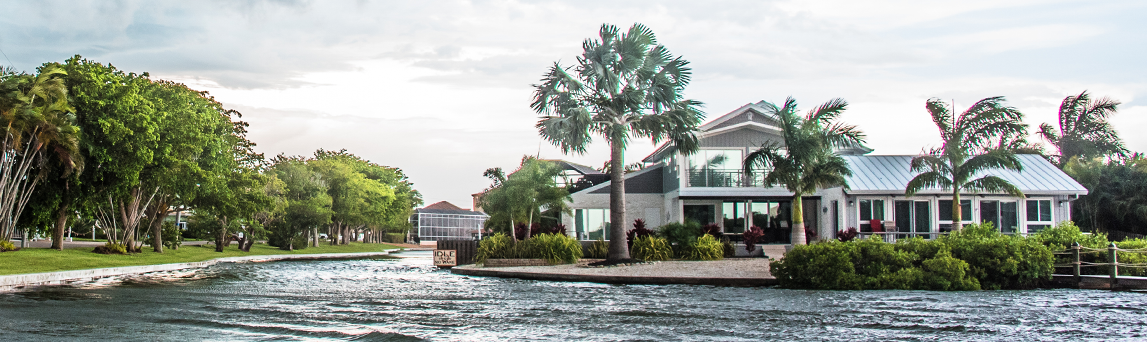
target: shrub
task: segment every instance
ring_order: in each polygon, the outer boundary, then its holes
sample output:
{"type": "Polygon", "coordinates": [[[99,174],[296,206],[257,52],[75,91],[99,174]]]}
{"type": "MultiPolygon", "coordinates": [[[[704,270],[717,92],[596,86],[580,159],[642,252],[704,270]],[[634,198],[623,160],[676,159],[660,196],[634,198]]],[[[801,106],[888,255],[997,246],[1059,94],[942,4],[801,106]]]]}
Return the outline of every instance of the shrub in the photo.
{"type": "Polygon", "coordinates": [[[971,275],[978,279],[984,289],[1022,288],[1031,288],[1037,286],[1039,281],[1050,278],[1053,271],[1054,258],[1051,250],[1036,239],[1029,239],[1018,236],[1004,235],[989,224],[973,224],[940,239],[951,249],[952,256],[969,263],[971,275]]]}
{"type": "Polygon", "coordinates": [[[856,244],[839,242],[825,242],[813,244],[798,245],[785,254],[784,258],[771,262],[770,271],[778,280],[781,286],[789,288],[816,289],[856,290],[863,289],[860,277],[855,271],[853,251],[858,248],[856,244]]]}
{"type": "Polygon", "coordinates": [[[1030,237],[1053,250],[1057,251],[1066,249],[1076,242],[1079,242],[1083,247],[1094,248],[1107,248],[1109,243],[1107,235],[1103,233],[1084,234],[1079,227],[1068,221],[1064,221],[1054,227],[1045,229],[1030,237]]]}
{"type": "Polygon", "coordinates": [[[405,243],[406,234],[400,233],[386,233],[382,236],[384,241],[384,242],[391,243],[405,243]]]}
{"type": "Polygon", "coordinates": [[[12,251],[16,251],[20,249],[19,248],[15,246],[16,245],[9,241],[0,241],[0,252],[12,251]]]}
{"type": "Polygon", "coordinates": [[[720,242],[710,234],[705,234],[696,238],[695,241],[686,246],[686,252],[683,256],[683,259],[690,260],[719,260],[723,259],[724,252],[724,248],[720,242]]]}
{"type": "Polygon", "coordinates": [[[723,237],[720,239],[723,249],[723,254],[725,258],[730,258],[736,256],[736,252],[735,247],[731,241],[728,237],[723,237]]]}
{"type": "MultiPolygon", "coordinates": [[[[1137,253],[1123,252],[1121,251],[1117,253],[1118,262],[1122,263],[1143,264],[1147,263],[1147,254],[1141,252],[1137,253]]],[[[1147,240],[1140,238],[1115,242],[1119,249],[1142,249],[1147,248],[1147,240]]],[[[1119,267],[1119,275],[1143,276],[1147,276],[1147,268],[1139,267],[1119,267]]]]}
{"type": "Polygon", "coordinates": [[[684,224],[678,223],[671,223],[661,226],[658,230],[658,234],[669,242],[674,250],[674,254],[680,256],[686,254],[686,247],[702,235],[701,226],[692,220],[684,224]]]}
{"type": "Polygon", "coordinates": [[[564,236],[569,236],[567,235],[566,226],[563,224],[559,223],[552,227],[550,231],[551,234],[556,234],[564,236]]]}
{"type": "Polygon", "coordinates": [[[755,225],[750,227],[750,229],[743,233],[743,238],[745,245],[746,250],[750,252],[755,249],[755,245],[764,234],[763,229],[755,225]]]}
{"type": "Polygon", "coordinates": [[[841,230],[837,232],[837,239],[842,242],[848,242],[856,238],[859,234],[858,230],[854,227],[852,227],[847,230],[841,230]]]}
{"type": "Polygon", "coordinates": [[[796,246],[781,260],[771,263],[771,270],[783,287],[822,289],[904,289],[967,290],[1035,287],[1040,280],[1049,278],[1052,271],[1052,253],[1036,239],[1002,235],[990,225],[969,225],[962,230],[940,239],[931,241],[920,238],[903,239],[894,244],[886,243],[875,237],[851,242],[833,241],[796,246]]]}
{"type": "Polygon", "coordinates": [[[630,249],[631,256],[636,259],[646,261],[661,261],[670,259],[672,256],[672,249],[666,239],[653,236],[648,235],[637,237],[634,241],[630,249]]]}
{"type": "Polygon", "coordinates": [[[104,245],[96,247],[93,252],[101,254],[127,254],[127,249],[124,245],[120,244],[114,244],[109,242],[104,245]]]}
{"type": "Polygon", "coordinates": [[[922,262],[922,266],[924,274],[921,280],[920,288],[934,290],[949,291],[980,290],[980,282],[969,274],[969,267],[968,263],[962,260],[952,257],[947,249],[943,249],[933,258],[927,259],[922,262]]]}
{"type": "Polygon", "coordinates": [[[513,240],[507,235],[502,233],[498,233],[493,235],[488,236],[480,241],[476,255],[475,262],[480,264],[485,262],[488,259],[496,259],[507,258],[508,255],[513,247],[513,240]]]}
{"type": "Polygon", "coordinates": [[[627,245],[632,248],[633,242],[635,238],[643,237],[652,235],[654,232],[646,228],[645,220],[641,219],[635,220],[633,225],[634,229],[627,231],[627,245]]]}
{"type": "Polygon", "coordinates": [[[517,223],[515,226],[514,230],[514,234],[517,241],[521,241],[526,239],[527,231],[527,227],[525,223],[517,223]]]}
{"type": "Polygon", "coordinates": [[[517,244],[524,247],[519,250],[519,258],[530,258],[545,259],[553,264],[564,263],[575,263],[583,256],[581,244],[576,240],[567,236],[554,234],[539,234],[517,244]]]}
{"type": "Polygon", "coordinates": [[[701,228],[703,234],[707,234],[712,236],[717,239],[719,239],[724,236],[721,231],[721,227],[716,223],[712,223],[706,225],[701,228]]]}
{"type": "Polygon", "coordinates": [[[589,247],[584,249],[584,255],[588,258],[599,259],[603,259],[607,257],[608,253],[608,242],[599,239],[599,240],[593,242],[589,247]]]}

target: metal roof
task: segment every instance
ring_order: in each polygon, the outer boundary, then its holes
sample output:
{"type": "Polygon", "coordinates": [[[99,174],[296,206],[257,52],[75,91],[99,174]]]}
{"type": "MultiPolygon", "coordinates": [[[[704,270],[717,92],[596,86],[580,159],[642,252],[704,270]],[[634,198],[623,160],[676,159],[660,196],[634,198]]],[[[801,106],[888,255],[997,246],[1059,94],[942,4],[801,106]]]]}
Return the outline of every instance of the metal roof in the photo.
{"type": "MultiPolygon", "coordinates": [[[[846,155],[842,156],[850,165],[853,175],[848,180],[850,194],[903,194],[907,184],[916,174],[909,169],[913,155],[872,156],[846,155]]],[[[1017,155],[1023,167],[1023,172],[1007,170],[992,170],[984,174],[998,176],[1010,182],[1026,194],[1053,195],[1086,195],[1088,190],[1061,170],[1039,155],[1017,155]]],[[[919,192],[923,194],[942,194],[951,192],[939,189],[927,189],[919,192]]],[[[977,175],[972,178],[978,178],[984,175],[977,175]]]]}

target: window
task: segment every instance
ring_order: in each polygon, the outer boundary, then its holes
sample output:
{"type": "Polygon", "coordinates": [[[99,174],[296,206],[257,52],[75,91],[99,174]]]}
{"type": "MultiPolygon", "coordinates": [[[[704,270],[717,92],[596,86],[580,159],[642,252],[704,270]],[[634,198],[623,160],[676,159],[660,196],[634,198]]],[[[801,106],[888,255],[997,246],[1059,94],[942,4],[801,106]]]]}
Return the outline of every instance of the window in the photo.
{"type": "Polygon", "coordinates": [[[602,240],[609,237],[610,221],[610,209],[577,209],[575,212],[575,223],[577,238],[581,240],[602,240]]]}
{"type": "Polygon", "coordinates": [[[722,212],[724,233],[743,233],[746,225],[746,202],[724,202],[722,212]]]}
{"type": "Polygon", "coordinates": [[[684,217],[686,221],[693,221],[703,226],[715,222],[715,207],[712,205],[684,205],[684,217]]]}
{"type": "Polygon", "coordinates": [[[861,232],[871,232],[873,231],[871,223],[872,220],[884,221],[884,200],[859,200],[859,215],[861,232]]]}
{"type": "Polygon", "coordinates": [[[700,150],[689,156],[689,185],[699,187],[727,187],[740,186],[741,180],[741,164],[743,160],[743,150],[737,149],[700,150]]]}
{"type": "Polygon", "coordinates": [[[1026,200],[1027,233],[1036,233],[1051,226],[1053,222],[1051,210],[1051,200],[1026,200]]]}
{"type": "Polygon", "coordinates": [[[896,230],[900,232],[931,232],[930,220],[931,216],[930,211],[930,203],[927,201],[917,201],[897,200],[894,204],[896,230]]]}
{"type": "Polygon", "coordinates": [[[991,223],[999,230],[1004,233],[1015,233],[1018,226],[1018,218],[1017,211],[1018,207],[1017,202],[994,201],[980,201],[980,223],[991,223]]]}
{"type": "MultiPolygon", "coordinates": [[[[947,232],[951,231],[953,220],[953,200],[940,200],[938,203],[938,221],[941,232],[947,232]]],[[[967,224],[972,222],[971,200],[960,200],[961,222],[967,224]]]]}

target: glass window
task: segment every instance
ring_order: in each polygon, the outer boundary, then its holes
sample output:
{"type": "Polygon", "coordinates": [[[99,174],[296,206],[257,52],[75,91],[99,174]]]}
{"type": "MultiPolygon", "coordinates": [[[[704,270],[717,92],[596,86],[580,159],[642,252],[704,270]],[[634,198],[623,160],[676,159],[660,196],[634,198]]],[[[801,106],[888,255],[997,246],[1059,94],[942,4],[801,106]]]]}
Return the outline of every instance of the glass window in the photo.
{"type": "Polygon", "coordinates": [[[724,228],[724,233],[743,233],[746,222],[745,208],[746,202],[724,202],[722,212],[724,228]]]}
{"type": "Polygon", "coordinates": [[[715,209],[713,205],[684,205],[684,217],[686,221],[693,221],[703,226],[715,222],[715,209]]]}
{"type": "Polygon", "coordinates": [[[689,156],[689,186],[702,187],[729,187],[740,186],[741,176],[741,164],[743,160],[743,150],[737,149],[719,149],[715,150],[700,150],[689,156]]]}
{"type": "MultiPolygon", "coordinates": [[[[952,208],[952,200],[940,200],[938,203],[938,208],[939,220],[951,222],[953,217],[952,208]]],[[[972,221],[971,200],[961,200],[961,221],[970,223],[972,221]]]]}
{"type": "Polygon", "coordinates": [[[884,200],[859,200],[860,227],[862,232],[871,232],[873,231],[871,223],[872,220],[884,220],[884,200]]]}
{"type": "Polygon", "coordinates": [[[584,240],[592,240],[607,239],[609,231],[610,225],[609,219],[610,213],[609,209],[577,209],[575,212],[575,219],[576,233],[578,238],[584,240]]]}
{"type": "Polygon", "coordinates": [[[903,200],[894,202],[894,217],[897,231],[904,232],[930,232],[930,202],[926,201],[906,201],[903,200]]]}
{"type": "Polygon", "coordinates": [[[1053,220],[1051,210],[1051,202],[1050,198],[1045,200],[1026,200],[1026,206],[1027,228],[1028,233],[1035,233],[1051,226],[1053,220]]]}

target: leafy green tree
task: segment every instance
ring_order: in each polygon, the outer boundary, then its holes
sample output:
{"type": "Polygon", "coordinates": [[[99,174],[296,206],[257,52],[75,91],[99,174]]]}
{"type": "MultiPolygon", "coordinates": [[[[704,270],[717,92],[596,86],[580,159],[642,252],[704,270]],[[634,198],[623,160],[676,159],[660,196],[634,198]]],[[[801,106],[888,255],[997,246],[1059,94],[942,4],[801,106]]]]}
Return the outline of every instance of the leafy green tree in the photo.
{"type": "Polygon", "coordinates": [[[79,198],[74,203],[83,203],[81,211],[98,218],[100,228],[104,230],[110,242],[124,245],[133,251],[135,233],[143,213],[157,192],[158,188],[142,188],[140,173],[152,162],[159,139],[159,124],[153,102],[146,96],[151,83],[147,74],[125,73],[110,65],[105,65],[85,59],[77,55],[66,62],[64,66],[67,71],[66,82],[72,105],[75,109],[77,124],[83,133],[83,152],[88,166],[80,178],[79,187],[74,192],[79,198]]]}
{"type": "Polygon", "coordinates": [[[1099,158],[1088,160],[1073,157],[1064,167],[1064,171],[1087,188],[1090,192],[1072,203],[1073,218],[1082,227],[1094,232],[1121,231],[1147,235],[1147,157],[1137,154],[1124,159],[1115,159],[1105,162],[1099,158]]]}
{"type": "Polygon", "coordinates": [[[1107,157],[1117,155],[1124,155],[1128,152],[1116,132],[1107,119],[1117,112],[1120,102],[1104,97],[1095,100],[1085,91],[1077,95],[1067,96],[1062,102],[1058,112],[1058,130],[1050,124],[1046,123],[1041,124],[1037,133],[1055,147],[1057,151],[1056,158],[1061,168],[1073,158],[1079,157],[1088,160],[1099,157],[1107,157]]]}
{"type": "Polygon", "coordinates": [[[781,107],[769,103],[765,103],[766,115],[774,116],[780,123],[784,143],[769,141],[748,155],[744,161],[743,171],[750,175],[755,168],[765,170],[763,181],[765,187],[781,185],[793,193],[792,208],[792,245],[806,244],[806,229],[803,220],[803,195],[814,193],[817,189],[848,185],[845,177],[852,174],[846,161],[837,154],[834,150],[860,146],[864,143],[864,135],[856,127],[835,121],[848,105],[843,99],[833,99],[810,111],[803,117],[798,113],[796,101],[790,96],[781,107]]]}
{"type": "Polygon", "coordinates": [[[960,192],[964,190],[999,192],[1020,196],[1024,195],[1017,187],[1000,177],[989,175],[972,178],[994,169],[1022,171],[1022,167],[1012,148],[996,143],[1000,141],[1019,140],[1026,134],[1026,125],[1022,123],[1022,114],[1017,109],[1004,105],[1004,97],[991,97],[980,100],[956,117],[952,113],[953,109],[941,100],[933,98],[927,101],[926,108],[939,129],[943,143],[941,147],[933,149],[927,154],[913,158],[911,162],[911,172],[920,172],[906,185],[906,196],[912,196],[922,190],[936,188],[952,191],[953,232],[962,229],[960,192]]]}
{"type": "Polygon", "coordinates": [[[311,231],[315,239],[317,239],[316,227],[330,224],[333,212],[331,208],[332,200],[328,193],[328,187],[321,173],[314,171],[303,159],[279,156],[274,159],[269,171],[282,181],[284,190],[283,195],[286,200],[286,207],[283,212],[280,219],[274,220],[270,225],[272,232],[272,244],[283,249],[289,250],[307,247],[298,245],[294,242],[307,231],[311,231]]]}
{"type": "MultiPolygon", "coordinates": [[[[509,220],[510,235],[517,238],[513,231],[513,222],[524,222],[529,226],[536,222],[540,222],[543,212],[556,212],[569,213],[569,193],[565,188],[559,187],[555,180],[562,175],[563,170],[555,163],[527,156],[522,159],[519,168],[508,176],[502,177],[500,169],[487,170],[487,174],[496,184],[484,194],[480,200],[480,206],[493,217],[509,220]]],[[[530,238],[530,233],[527,229],[526,238],[530,238]]]]}
{"type": "MultiPolygon", "coordinates": [[[[5,157],[0,159],[0,241],[6,241],[11,238],[15,228],[14,224],[21,221],[20,217],[39,183],[49,174],[66,177],[83,167],[79,149],[79,131],[75,125],[67,95],[67,87],[63,78],[68,72],[57,64],[48,64],[41,67],[36,75],[14,73],[0,69],[0,118],[3,122],[3,139],[0,143],[0,149],[5,157]]],[[[53,246],[61,249],[62,227],[57,226],[53,246]]]]}
{"type": "MultiPolygon", "coordinates": [[[[696,128],[705,115],[698,109],[700,102],[683,98],[682,93],[691,79],[691,71],[686,60],[671,55],[668,49],[658,43],[652,31],[643,25],[635,24],[625,33],[615,26],[606,24],[599,30],[599,39],[587,39],[583,44],[583,51],[574,70],[555,63],[536,86],[531,107],[543,116],[536,125],[542,137],[561,148],[564,153],[574,152],[583,154],[592,140],[591,134],[600,135],[609,143],[611,154],[610,220],[619,226],[621,222],[627,222],[624,204],[624,152],[631,138],[651,138],[655,144],[664,140],[672,141],[679,151],[689,154],[697,150],[696,128]]],[[[611,229],[608,259],[613,261],[630,259],[624,229],[611,229]]]]}

